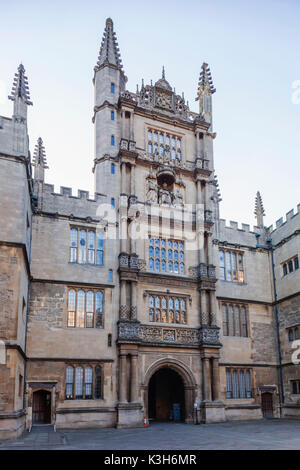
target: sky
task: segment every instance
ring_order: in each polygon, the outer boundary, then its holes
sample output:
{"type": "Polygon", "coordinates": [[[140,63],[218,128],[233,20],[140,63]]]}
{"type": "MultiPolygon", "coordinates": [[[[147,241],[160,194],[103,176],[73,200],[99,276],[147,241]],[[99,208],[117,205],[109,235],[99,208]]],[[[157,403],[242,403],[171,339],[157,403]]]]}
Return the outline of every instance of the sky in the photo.
{"type": "Polygon", "coordinates": [[[31,154],[39,136],[44,140],[49,168],[46,174],[46,182],[54,185],[57,192],[60,186],[72,187],[75,195],[78,189],[88,190],[93,194],[94,131],[92,122],[94,93],[92,80],[107,16],[113,19],[125,72],[128,78],[127,89],[134,91],[143,78],[148,83],[161,77],[162,64],[165,66],[166,78],[179,94],[184,93],[192,111],[198,112],[198,104],[195,100],[202,61],[208,62],[217,92],[213,96],[213,114],[214,130],[217,134],[214,144],[214,158],[222,199],[220,206],[221,218],[255,225],[254,202],[257,189],[261,193],[266,213],[265,224],[270,225],[300,203],[299,185],[300,161],[300,0],[152,0],[148,2],[137,1],[69,0],[15,0],[11,2],[0,0],[1,23],[0,34],[0,116],[11,116],[13,103],[6,98],[10,93],[14,75],[20,62],[24,64],[34,107],[30,107],[28,120],[31,154]]]}

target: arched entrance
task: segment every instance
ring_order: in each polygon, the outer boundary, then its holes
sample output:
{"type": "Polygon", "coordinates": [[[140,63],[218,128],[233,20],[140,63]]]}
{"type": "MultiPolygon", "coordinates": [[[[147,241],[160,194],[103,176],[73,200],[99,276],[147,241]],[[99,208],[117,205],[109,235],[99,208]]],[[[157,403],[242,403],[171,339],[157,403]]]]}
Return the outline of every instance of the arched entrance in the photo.
{"type": "Polygon", "coordinates": [[[177,372],[167,367],[163,367],[153,374],[150,380],[148,390],[148,415],[149,419],[160,421],[184,421],[185,417],[185,393],[183,380],[177,372]]]}
{"type": "Polygon", "coordinates": [[[261,394],[261,399],[262,413],[264,418],[273,418],[273,394],[270,392],[265,392],[261,394]]]}
{"type": "Polygon", "coordinates": [[[47,424],[51,423],[51,392],[44,390],[38,390],[33,393],[33,398],[32,421],[33,424],[47,424]]]}

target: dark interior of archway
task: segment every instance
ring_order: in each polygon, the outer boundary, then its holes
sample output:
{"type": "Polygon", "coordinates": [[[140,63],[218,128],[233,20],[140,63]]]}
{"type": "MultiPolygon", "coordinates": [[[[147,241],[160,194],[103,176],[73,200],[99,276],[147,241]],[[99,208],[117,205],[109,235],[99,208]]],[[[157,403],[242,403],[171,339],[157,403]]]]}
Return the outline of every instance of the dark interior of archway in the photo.
{"type": "Polygon", "coordinates": [[[183,421],[185,416],[184,401],[184,384],[179,374],[171,369],[167,368],[163,368],[156,372],[151,378],[148,391],[149,395],[148,397],[149,409],[149,419],[160,421],[183,421]]]}

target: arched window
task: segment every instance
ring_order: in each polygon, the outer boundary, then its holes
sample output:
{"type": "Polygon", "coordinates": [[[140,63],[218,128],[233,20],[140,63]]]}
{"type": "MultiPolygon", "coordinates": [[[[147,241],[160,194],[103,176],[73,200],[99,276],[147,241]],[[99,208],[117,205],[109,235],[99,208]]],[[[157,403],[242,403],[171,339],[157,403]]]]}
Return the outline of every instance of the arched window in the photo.
{"type": "Polygon", "coordinates": [[[86,263],[86,239],[87,233],[86,235],[86,230],[81,229],[79,233],[79,263],[82,264],[86,263]]]}
{"type": "Polygon", "coordinates": [[[80,365],[80,367],[76,367],[75,384],[75,397],[76,399],[80,399],[83,398],[83,369],[80,365]]]}
{"type": "Polygon", "coordinates": [[[99,292],[96,292],[96,328],[99,328],[103,327],[103,294],[101,291],[97,291],[99,292]]]}
{"type": "Polygon", "coordinates": [[[94,325],[94,293],[93,291],[89,291],[87,292],[86,309],[86,327],[88,328],[92,328],[94,325]]]}
{"type": "Polygon", "coordinates": [[[66,370],[66,394],[65,392],[66,399],[72,399],[73,397],[74,376],[74,371],[73,367],[69,366],[68,366],[66,370]]]}
{"type": "Polygon", "coordinates": [[[83,290],[79,290],[77,294],[77,311],[76,326],[78,327],[82,327],[82,329],[85,325],[85,293],[83,290]]]}
{"type": "Polygon", "coordinates": [[[93,231],[89,231],[88,234],[88,263],[93,264],[95,263],[95,232],[93,231]]]}
{"type": "Polygon", "coordinates": [[[75,310],[76,294],[74,290],[70,290],[68,296],[68,327],[75,327],[75,310]]]}
{"type": "Polygon", "coordinates": [[[77,261],[77,255],[78,231],[76,228],[72,228],[71,230],[70,251],[70,261],[76,263],[77,261]]]}
{"type": "Polygon", "coordinates": [[[85,368],[85,399],[91,399],[92,397],[92,388],[93,380],[92,367],[89,366],[85,368]]]}
{"type": "Polygon", "coordinates": [[[101,232],[97,232],[97,247],[96,260],[96,264],[99,265],[103,265],[103,256],[104,248],[103,233],[101,232]]]}
{"type": "Polygon", "coordinates": [[[111,174],[115,174],[115,164],[113,163],[111,163],[111,174]]]}

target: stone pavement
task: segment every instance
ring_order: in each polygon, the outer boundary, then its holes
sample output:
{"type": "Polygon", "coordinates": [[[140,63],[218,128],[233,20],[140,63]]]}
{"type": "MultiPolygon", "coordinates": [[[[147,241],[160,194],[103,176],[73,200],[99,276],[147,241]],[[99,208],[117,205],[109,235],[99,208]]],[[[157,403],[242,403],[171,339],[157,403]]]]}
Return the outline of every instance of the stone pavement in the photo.
{"type": "Polygon", "coordinates": [[[60,430],[54,431],[52,426],[41,426],[33,427],[30,433],[26,432],[22,437],[14,441],[0,441],[0,450],[26,449],[41,450],[75,450],[79,449],[134,450],[142,449],[151,450],[230,450],[251,450],[300,449],[300,420],[274,420],[266,420],[213,424],[191,425],[180,423],[153,423],[147,428],[117,430],[113,428],[106,429],[80,430],[60,430]]]}

